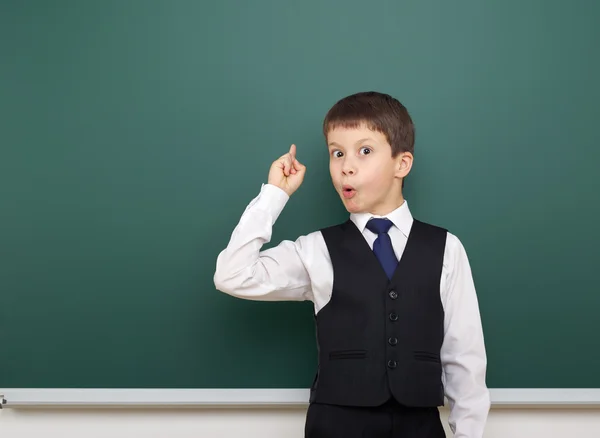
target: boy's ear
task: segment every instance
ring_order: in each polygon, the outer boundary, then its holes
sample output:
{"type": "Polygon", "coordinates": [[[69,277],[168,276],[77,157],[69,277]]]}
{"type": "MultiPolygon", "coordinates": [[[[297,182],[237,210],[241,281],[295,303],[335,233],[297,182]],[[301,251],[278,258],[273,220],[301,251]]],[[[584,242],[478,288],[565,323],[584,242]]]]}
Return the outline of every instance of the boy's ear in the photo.
{"type": "Polygon", "coordinates": [[[412,167],[413,161],[413,155],[409,152],[403,152],[396,157],[396,165],[397,163],[396,175],[398,178],[402,178],[406,177],[409,173],[412,167]]]}

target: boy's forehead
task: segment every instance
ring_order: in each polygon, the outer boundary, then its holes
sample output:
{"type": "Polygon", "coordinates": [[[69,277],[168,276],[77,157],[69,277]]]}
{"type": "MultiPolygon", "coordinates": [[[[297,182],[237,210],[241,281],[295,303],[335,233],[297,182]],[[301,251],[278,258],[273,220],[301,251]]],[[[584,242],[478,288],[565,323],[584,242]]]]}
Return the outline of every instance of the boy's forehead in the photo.
{"type": "Polygon", "coordinates": [[[377,141],[378,142],[386,142],[385,136],[380,132],[372,130],[367,126],[361,123],[361,125],[354,127],[337,126],[329,130],[327,134],[327,140],[328,144],[335,143],[341,145],[352,145],[364,139],[377,141]]]}

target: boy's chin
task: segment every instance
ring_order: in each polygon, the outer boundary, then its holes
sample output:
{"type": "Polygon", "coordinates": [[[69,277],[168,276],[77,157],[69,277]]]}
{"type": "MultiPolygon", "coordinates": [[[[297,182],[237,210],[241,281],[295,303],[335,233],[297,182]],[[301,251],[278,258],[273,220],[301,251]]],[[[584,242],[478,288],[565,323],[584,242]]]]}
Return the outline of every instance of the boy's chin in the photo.
{"type": "Polygon", "coordinates": [[[364,209],[358,204],[351,199],[346,199],[342,197],[342,201],[347,212],[356,214],[365,212],[364,211],[364,209]]]}

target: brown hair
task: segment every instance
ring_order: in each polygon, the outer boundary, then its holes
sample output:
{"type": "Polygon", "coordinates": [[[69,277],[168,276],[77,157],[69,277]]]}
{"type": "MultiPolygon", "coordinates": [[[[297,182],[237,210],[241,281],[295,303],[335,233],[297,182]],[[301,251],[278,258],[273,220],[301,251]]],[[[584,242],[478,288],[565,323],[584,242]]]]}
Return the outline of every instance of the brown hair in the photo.
{"type": "Polygon", "coordinates": [[[372,130],[382,133],[386,138],[391,147],[393,158],[404,151],[414,154],[415,127],[407,110],[398,100],[387,94],[372,91],[356,93],[341,99],[328,111],[323,123],[323,132],[326,138],[329,131],[337,127],[354,128],[364,123],[372,130]]]}

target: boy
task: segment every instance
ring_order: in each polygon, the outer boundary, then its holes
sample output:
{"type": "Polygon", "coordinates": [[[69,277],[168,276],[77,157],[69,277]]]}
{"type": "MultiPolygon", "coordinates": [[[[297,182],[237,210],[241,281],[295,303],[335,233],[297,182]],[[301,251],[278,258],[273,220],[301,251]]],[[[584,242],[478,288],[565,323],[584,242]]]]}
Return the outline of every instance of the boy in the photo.
{"type": "Polygon", "coordinates": [[[270,240],[273,225],[290,197],[302,183],[306,168],[297,160],[295,146],[271,165],[267,183],[248,206],[233,233],[227,247],[218,257],[214,281],[218,290],[240,298],[259,300],[311,300],[314,304],[317,333],[319,366],[311,390],[305,428],[305,438],[405,437],[416,438],[438,438],[445,437],[438,410],[447,396],[450,406],[449,424],[456,438],[481,438],[490,405],[489,394],[485,384],[486,356],[477,299],[466,253],[459,239],[444,229],[413,219],[402,193],[405,178],[412,168],[414,145],[414,127],[406,108],[390,95],[372,92],[350,95],[336,103],[325,117],[323,129],[328,147],[332,182],[350,216],[349,221],[299,237],[295,242],[283,241],[276,247],[261,251],[262,245],[270,240]]]}

